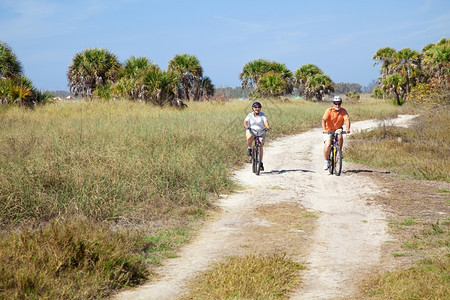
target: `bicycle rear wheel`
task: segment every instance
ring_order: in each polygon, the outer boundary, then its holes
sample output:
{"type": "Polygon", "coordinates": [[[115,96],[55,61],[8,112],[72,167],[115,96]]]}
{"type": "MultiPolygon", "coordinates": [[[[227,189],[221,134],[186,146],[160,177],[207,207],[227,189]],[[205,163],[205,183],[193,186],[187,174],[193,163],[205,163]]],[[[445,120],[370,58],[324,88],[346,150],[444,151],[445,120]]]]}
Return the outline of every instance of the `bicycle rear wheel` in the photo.
{"type": "Polygon", "coordinates": [[[256,154],[255,158],[256,162],[255,170],[255,174],[258,175],[260,174],[261,166],[261,151],[260,147],[256,147],[255,150],[256,150],[256,154]]]}
{"type": "Polygon", "coordinates": [[[335,171],[334,169],[335,175],[340,176],[342,169],[342,151],[340,147],[336,147],[335,162],[335,171]]]}
{"type": "Polygon", "coordinates": [[[329,174],[333,175],[332,174],[334,173],[335,161],[334,156],[335,158],[335,149],[333,146],[330,151],[329,158],[328,163],[329,161],[329,166],[328,171],[329,169],[329,174]]]}

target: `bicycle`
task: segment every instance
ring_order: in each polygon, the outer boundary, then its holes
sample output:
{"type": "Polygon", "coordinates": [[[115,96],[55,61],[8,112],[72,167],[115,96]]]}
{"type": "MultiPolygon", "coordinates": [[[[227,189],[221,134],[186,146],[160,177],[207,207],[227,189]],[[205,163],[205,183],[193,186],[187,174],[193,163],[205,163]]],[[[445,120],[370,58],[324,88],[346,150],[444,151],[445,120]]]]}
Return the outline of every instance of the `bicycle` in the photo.
{"type": "MultiPolygon", "coordinates": [[[[256,135],[251,129],[249,126],[249,130],[251,134],[255,136],[254,141],[252,148],[251,162],[252,164],[252,171],[257,175],[259,175],[261,170],[261,148],[262,144],[260,138],[261,136],[256,135]]],[[[267,127],[262,130],[267,131],[267,127]]]]}
{"type": "Polygon", "coordinates": [[[331,175],[335,174],[336,176],[340,176],[342,169],[342,160],[343,156],[342,151],[338,144],[338,135],[341,134],[345,134],[346,132],[341,129],[340,129],[332,131],[328,131],[328,134],[332,134],[333,135],[331,147],[329,156],[328,161],[329,166],[328,170],[331,175]]]}

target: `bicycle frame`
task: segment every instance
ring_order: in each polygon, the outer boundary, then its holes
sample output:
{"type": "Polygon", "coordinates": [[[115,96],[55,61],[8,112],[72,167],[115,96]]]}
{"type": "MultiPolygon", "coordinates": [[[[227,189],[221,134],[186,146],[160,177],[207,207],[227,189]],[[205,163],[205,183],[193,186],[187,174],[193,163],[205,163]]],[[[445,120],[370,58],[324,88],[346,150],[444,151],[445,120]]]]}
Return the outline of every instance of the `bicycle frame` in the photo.
{"type": "Polygon", "coordinates": [[[261,155],[262,157],[261,148],[262,144],[260,138],[260,137],[253,133],[253,132],[250,127],[249,129],[250,133],[255,136],[252,148],[252,154],[251,158],[252,162],[252,171],[257,175],[259,175],[261,170],[261,155]]]}
{"type": "Polygon", "coordinates": [[[334,130],[336,131],[331,131],[328,133],[333,135],[333,136],[329,157],[329,172],[331,175],[334,174],[337,176],[340,176],[342,169],[342,150],[338,144],[338,138],[339,134],[344,134],[345,132],[346,131],[338,130],[334,130]]]}

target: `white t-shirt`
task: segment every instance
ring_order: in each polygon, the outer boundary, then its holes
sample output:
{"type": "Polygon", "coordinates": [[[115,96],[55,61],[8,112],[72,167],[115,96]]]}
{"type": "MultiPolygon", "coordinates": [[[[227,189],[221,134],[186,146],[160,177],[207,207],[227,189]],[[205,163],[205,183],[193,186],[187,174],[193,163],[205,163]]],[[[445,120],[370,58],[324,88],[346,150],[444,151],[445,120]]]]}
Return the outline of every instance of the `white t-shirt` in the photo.
{"type": "Polygon", "coordinates": [[[250,112],[246,117],[245,120],[248,122],[249,126],[256,135],[260,136],[265,134],[264,127],[264,123],[268,120],[263,112],[260,112],[258,116],[254,117],[254,112],[250,112]]]}

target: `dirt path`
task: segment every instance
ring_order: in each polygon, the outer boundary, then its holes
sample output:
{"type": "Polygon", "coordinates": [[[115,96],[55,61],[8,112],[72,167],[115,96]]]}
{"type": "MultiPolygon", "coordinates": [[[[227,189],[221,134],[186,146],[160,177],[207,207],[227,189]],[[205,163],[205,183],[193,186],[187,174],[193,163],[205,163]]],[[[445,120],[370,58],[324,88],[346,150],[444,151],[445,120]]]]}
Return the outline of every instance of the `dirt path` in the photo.
{"type": "MultiPolygon", "coordinates": [[[[218,261],[229,255],[240,255],[248,253],[267,253],[284,252],[300,261],[307,262],[307,270],[303,272],[303,281],[302,288],[292,295],[292,299],[333,299],[349,297],[355,293],[354,280],[355,276],[362,276],[379,262],[383,243],[389,239],[384,214],[380,207],[371,203],[371,196],[378,193],[378,186],[367,177],[359,175],[357,170],[353,169],[344,161],[344,172],[340,177],[328,175],[328,171],[322,171],[323,159],[322,154],[323,142],[320,128],[305,133],[272,141],[266,149],[264,164],[266,169],[260,176],[252,175],[249,164],[235,173],[235,179],[247,188],[234,194],[221,197],[218,205],[222,209],[220,213],[214,214],[192,243],[184,247],[178,258],[170,259],[157,271],[160,275],[159,279],[136,289],[118,294],[115,299],[176,299],[186,290],[185,285],[199,272],[204,270],[214,262],[218,261]],[[292,209],[296,204],[317,217],[315,230],[296,227],[296,220],[292,209]]],[[[365,121],[352,124],[352,132],[377,126],[377,121],[365,121]]],[[[405,125],[413,116],[400,116],[395,121],[395,125],[405,125]]]]}

